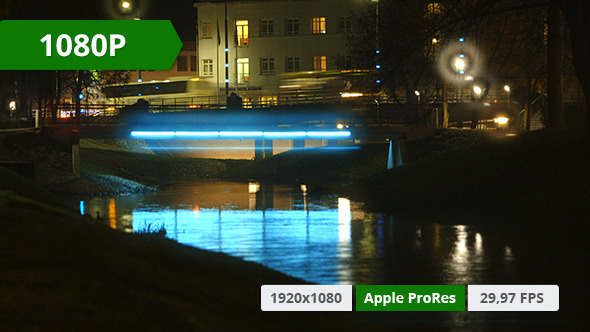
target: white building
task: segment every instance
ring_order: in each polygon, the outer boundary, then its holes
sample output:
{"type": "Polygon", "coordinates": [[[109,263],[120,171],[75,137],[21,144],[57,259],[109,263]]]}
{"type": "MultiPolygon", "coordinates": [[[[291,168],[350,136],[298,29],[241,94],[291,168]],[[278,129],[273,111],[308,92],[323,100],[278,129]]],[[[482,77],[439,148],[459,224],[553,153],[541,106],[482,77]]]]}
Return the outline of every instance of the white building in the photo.
{"type": "Polygon", "coordinates": [[[319,72],[351,68],[351,60],[346,45],[355,6],[367,4],[366,0],[276,0],[230,1],[198,1],[194,4],[197,9],[197,53],[200,78],[213,82],[221,96],[226,94],[226,82],[229,86],[228,93],[235,91],[244,98],[245,103],[272,103],[276,101],[282,76],[286,73],[315,71],[319,72]],[[227,32],[225,17],[227,9],[227,32]],[[226,65],[226,50],[228,59],[226,65]]]}

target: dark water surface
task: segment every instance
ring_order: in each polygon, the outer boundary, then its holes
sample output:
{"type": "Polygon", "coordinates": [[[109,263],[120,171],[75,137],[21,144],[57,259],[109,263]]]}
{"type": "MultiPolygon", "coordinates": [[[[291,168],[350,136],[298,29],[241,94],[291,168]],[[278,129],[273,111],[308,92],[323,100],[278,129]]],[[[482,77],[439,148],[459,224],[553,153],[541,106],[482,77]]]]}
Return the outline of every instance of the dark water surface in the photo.
{"type": "MultiPolygon", "coordinates": [[[[412,284],[460,284],[537,284],[546,281],[541,277],[531,281],[531,276],[537,276],[536,267],[516,256],[513,249],[497,232],[483,233],[458,221],[456,225],[441,225],[427,221],[413,222],[399,220],[390,215],[364,212],[362,204],[334,195],[317,196],[307,194],[305,186],[263,185],[253,182],[245,183],[200,180],[179,183],[150,194],[109,197],[97,196],[76,201],[82,213],[96,217],[97,212],[114,228],[129,232],[165,228],[168,237],[184,244],[212,251],[220,252],[259,263],[292,276],[320,284],[368,284],[379,285],[412,284]]],[[[562,317],[553,313],[462,313],[427,314],[437,320],[443,319],[447,328],[512,328],[524,322],[527,328],[562,326],[562,317]]],[[[412,313],[403,317],[412,321],[412,313]]]]}

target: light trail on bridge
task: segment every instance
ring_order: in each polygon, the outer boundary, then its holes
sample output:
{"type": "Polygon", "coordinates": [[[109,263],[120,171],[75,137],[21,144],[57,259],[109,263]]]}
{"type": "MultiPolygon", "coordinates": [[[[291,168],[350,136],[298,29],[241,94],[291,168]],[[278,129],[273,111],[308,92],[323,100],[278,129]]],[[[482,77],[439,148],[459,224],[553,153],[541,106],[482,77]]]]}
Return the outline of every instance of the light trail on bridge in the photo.
{"type": "Polygon", "coordinates": [[[221,138],[244,139],[266,138],[273,139],[303,139],[307,138],[314,139],[328,139],[347,138],[351,136],[351,131],[283,131],[279,132],[275,131],[271,132],[257,131],[132,131],[131,136],[135,138],[173,139],[173,138],[196,139],[217,139],[221,138]]]}

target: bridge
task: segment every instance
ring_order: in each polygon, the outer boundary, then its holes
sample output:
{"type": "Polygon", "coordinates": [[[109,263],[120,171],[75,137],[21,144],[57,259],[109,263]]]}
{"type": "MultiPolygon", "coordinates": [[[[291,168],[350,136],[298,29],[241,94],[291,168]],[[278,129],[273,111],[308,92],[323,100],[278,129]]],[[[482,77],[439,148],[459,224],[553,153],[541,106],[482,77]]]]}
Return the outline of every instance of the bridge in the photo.
{"type": "Polygon", "coordinates": [[[175,155],[212,158],[264,159],[281,152],[290,150],[320,147],[327,149],[348,149],[355,140],[365,139],[367,135],[365,121],[358,111],[350,107],[321,105],[323,106],[295,106],[287,107],[228,109],[204,109],[178,108],[174,111],[162,112],[157,109],[124,109],[117,114],[78,118],[82,125],[75,125],[75,118],[71,119],[72,124],[53,127],[42,128],[56,139],[72,142],[74,170],[79,164],[79,149],[80,139],[139,139],[146,143],[146,148],[156,152],[171,153],[175,155]]]}

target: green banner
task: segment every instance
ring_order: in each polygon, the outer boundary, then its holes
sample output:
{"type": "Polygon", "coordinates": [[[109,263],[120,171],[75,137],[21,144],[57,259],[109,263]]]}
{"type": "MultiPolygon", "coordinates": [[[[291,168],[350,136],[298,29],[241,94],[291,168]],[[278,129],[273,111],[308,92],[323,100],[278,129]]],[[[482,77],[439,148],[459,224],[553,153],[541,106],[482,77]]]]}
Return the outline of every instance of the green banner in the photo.
{"type": "Polygon", "coordinates": [[[465,285],[356,285],[356,311],[465,311],[465,285]]]}
{"type": "Polygon", "coordinates": [[[157,20],[47,20],[5,20],[0,22],[0,70],[169,70],[182,47],[182,43],[170,21],[157,20]]]}

